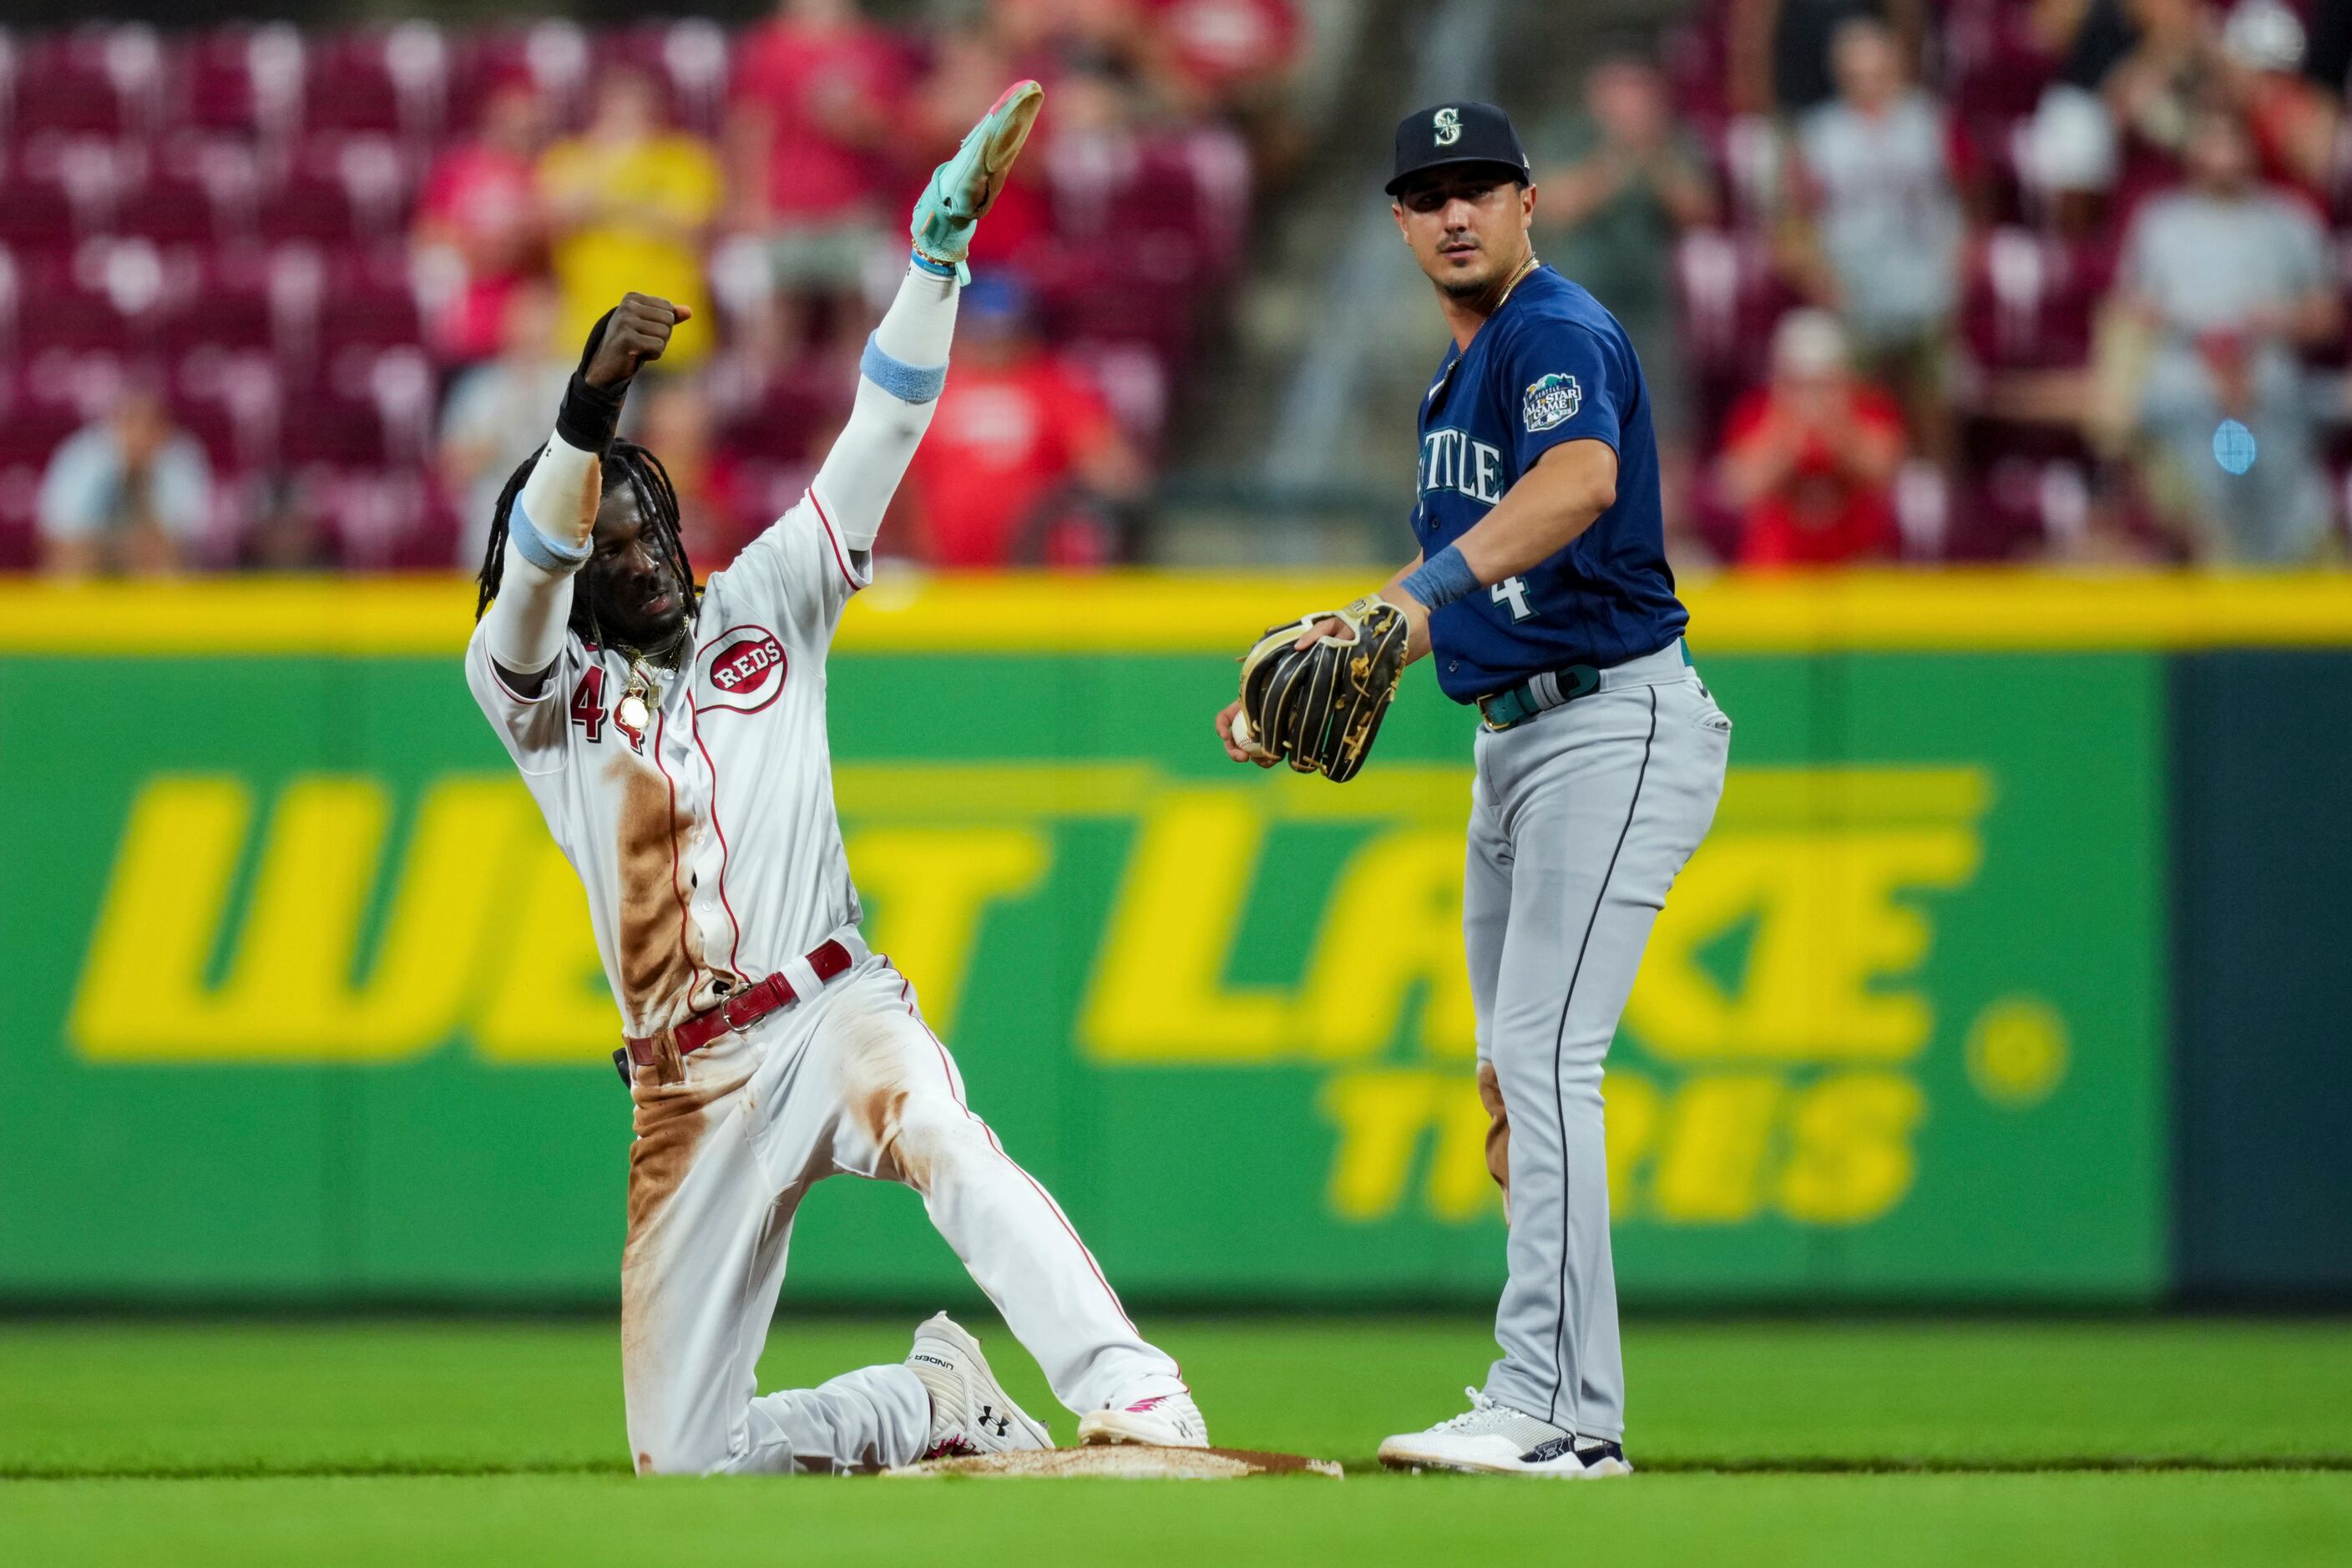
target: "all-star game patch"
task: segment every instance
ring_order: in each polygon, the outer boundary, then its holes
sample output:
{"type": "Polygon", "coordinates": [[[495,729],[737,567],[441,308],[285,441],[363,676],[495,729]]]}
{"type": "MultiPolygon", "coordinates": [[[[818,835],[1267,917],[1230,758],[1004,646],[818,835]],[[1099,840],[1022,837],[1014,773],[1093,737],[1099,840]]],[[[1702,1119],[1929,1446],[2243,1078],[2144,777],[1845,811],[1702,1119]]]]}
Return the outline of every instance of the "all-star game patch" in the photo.
{"type": "Polygon", "coordinates": [[[1539,434],[1558,427],[1575,416],[1581,405],[1581,389],[1573,374],[1556,373],[1545,375],[1526,388],[1523,420],[1528,434],[1539,434]]]}

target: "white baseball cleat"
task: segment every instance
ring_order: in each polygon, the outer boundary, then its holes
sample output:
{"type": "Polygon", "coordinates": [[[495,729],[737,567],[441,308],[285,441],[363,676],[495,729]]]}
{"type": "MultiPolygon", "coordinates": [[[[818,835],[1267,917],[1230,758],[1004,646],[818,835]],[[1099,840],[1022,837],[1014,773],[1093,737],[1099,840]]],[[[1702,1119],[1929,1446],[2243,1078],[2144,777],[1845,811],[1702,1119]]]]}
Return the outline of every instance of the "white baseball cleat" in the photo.
{"type": "Polygon", "coordinates": [[[1123,1406],[1107,1408],[1084,1415],[1077,1430],[1082,1446],[1129,1444],[1178,1447],[1204,1448],[1209,1446],[1205,1420],[1188,1391],[1140,1399],[1123,1406]]]}
{"type": "Polygon", "coordinates": [[[1017,1406],[996,1381],[975,1338],[941,1311],[919,1327],[906,1364],[928,1388],[931,1405],[930,1433],[922,1460],[1052,1447],[1050,1434],[1017,1406]]]}
{"type": "Polygon", "coordinates": [[[1471,1410],[1423,1431],[1390,1436],[1381,1443],[1377,1457],[1385,1467],[1404,1469],[1439,1468],[1472,1472],[1528,1475],[1570,1479],[1597,1479],[1632,1475],[1633,1468],[1617,1441],[1584,1436],[1488,1399],[1480,1390],[1470,1388],[1471,1410]]]}

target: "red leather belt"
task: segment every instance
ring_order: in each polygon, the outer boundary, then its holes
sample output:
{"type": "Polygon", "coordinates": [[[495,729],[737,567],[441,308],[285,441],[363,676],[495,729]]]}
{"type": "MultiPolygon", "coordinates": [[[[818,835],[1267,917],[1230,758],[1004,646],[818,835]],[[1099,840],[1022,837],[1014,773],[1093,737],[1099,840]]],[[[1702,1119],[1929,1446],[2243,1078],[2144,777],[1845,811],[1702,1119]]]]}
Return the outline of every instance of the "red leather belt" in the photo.
{"type": "MultiPolygon", "coordinates": [[[[768,1015],[802,999],[785,975],[778,972],[731,994],[715,1009],[687,1019],[667,1033],[680,1058],[719,1038],[747,1028],[768,1015]]],[[[820,985],[852,967],[854,956],[839,940],[829,940],[804,956],[820,985]]],[[[625,1050],[614,1052],[615,1065],[625,1082],[631,1078],[624,1059],[644,1066],[656,1066],[662,1056],[663,1037],[625,1037],[625,1050]]]]}

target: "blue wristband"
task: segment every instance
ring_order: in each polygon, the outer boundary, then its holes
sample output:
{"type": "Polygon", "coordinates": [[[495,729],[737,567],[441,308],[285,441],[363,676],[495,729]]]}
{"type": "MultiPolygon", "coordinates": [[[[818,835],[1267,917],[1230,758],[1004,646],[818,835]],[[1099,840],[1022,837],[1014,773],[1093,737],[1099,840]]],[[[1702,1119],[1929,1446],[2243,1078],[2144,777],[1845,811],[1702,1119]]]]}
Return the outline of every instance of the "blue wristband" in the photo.
{"type": "Polygon", "coordinates": [[[953,279],[961,282],[969,280],[968,268],[961,264],[934,259],[918,249],[910,251],[910,258],[914,266],[936,276],[953,279]]]}
{"type": "Polygon", "coordinates": [[[1476,591],[1481,584],[1456,546],[1449,544],[1402,581],[1399,586],[1433,612],[1476,591]]]}
{"type": "Polygon", "coordinates": [[[575,573],[588,559],[593,548],[593,539],[575,547],[565,547],[541,533],[529,517],[518,495],[509,513],[509,538],[524,559],[543,571],[557,574],[575,573]]]}
{"type": "Polygon", "coordinates": [[[869,335],[861,361],[860,374],[902,402],[918,405],[935,401],[942,393],[948,366],[919,367],[896,359],[880,349],[876,335],[869,335]]]}

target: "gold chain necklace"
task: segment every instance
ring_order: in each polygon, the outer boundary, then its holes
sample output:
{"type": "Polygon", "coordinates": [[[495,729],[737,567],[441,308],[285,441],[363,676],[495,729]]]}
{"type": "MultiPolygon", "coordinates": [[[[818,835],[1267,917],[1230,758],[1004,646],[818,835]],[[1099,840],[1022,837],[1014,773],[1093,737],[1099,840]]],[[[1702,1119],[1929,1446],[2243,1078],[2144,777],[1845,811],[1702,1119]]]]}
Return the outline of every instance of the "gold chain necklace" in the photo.
{"type": "Polygon", "coordinates": [[[1520,281],[1540,265],[1538,258],[1531,251],[1528,257],[1505,284],[1489,316],[1497,313],[1520,281]]]}

